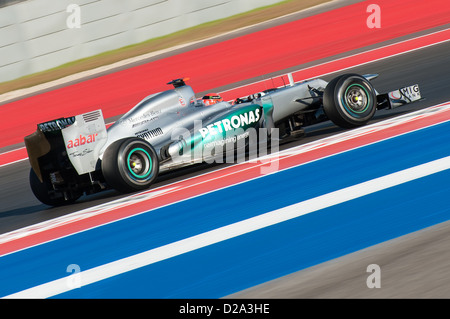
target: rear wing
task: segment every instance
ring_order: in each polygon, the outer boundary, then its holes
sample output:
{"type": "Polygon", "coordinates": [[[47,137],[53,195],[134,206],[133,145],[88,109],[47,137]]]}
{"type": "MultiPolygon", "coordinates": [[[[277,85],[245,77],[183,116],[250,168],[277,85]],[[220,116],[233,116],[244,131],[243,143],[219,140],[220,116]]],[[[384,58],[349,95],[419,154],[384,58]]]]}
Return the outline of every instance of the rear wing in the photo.
{"type": "Polygon", "coordinates": [[[107,140],[107,132],[101,109],[95,111],[75,116],[75,120],[73,124],[61,130],[68,157],[74,167],[79,175],[95,171],[100,152],[107,140]]]}
{"type": "Polygon", "coordinates": [[[101,110],[95,111],[71,117],[58,119],[38,124],[37,129],[34,133],[25,137],[24,139],[30,163],[38,178],[43,182],[41,166],[49,162],[59,162],[61,155],[68,158],[79,175],[91,172],[95,170],[100,152],[107,140],[107,133],[105,124],[101,110]]]}

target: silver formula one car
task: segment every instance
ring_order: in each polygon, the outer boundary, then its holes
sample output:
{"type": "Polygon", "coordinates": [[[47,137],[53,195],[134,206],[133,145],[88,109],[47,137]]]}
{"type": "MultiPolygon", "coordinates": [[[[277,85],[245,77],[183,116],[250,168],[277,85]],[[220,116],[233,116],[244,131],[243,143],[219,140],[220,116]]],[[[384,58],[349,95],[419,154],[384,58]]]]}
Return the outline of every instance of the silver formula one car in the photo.
{"type": "Polygon", "coordinates": [[[210,94],[202,99],[197,99],[191,87],[185,84],[185,79],[179,79],[169,82],[173,89],[148,96],[106,130],[101,110],[38,124],[37,131],[24,139],[31,165],[30,182],[33,193],[43,203],[54,206],[71,203],[84,194],[90,194],[110,188],[123,192],[139,191],[148,188],[162,172],[213,159],[223,158],[222,150],[247,149],[262,139],[260,132],[265,130],[266,137],[281,141],[301,137],[305,126],[328,120],[341,127],[350,128],[366,125],[373,116],[377,109],[397,107],[421,99],[418,85],[409,86],[383,94],[378,93],[369,82],[378,75],[347,74],[335,78],[329,82],[317,79],[294,83],[289,73],[289,85],[264,91],[230,102],[224,101],[216,94],[210,94]]]}

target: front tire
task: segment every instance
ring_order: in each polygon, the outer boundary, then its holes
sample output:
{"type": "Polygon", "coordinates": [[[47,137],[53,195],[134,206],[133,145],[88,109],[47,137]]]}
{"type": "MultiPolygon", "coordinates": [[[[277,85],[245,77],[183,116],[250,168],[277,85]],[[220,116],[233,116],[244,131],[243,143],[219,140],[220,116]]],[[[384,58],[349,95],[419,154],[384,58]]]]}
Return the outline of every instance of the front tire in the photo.
{"type": "Polygon", "coordinates": [[[329,82],[325,89],[323,99],[323,105],[324,111],[328,118],[335,124],[344,128],[352,128],[365,125],[374,116],[377,105],[376,94],[374,89],[369,81],[363,77],[357,74],[346,74],[338,77],[329,82]]]}
{"type": "Polygon", "coordinates": [[[111,187],[121,192],[125,193],[147,189],[157,177],[159,170],[159,161],[155,150],[149,143],[139,138],[125,138],[117,141],[110,145],[103,154],[102,165],[102,170],[106,183],[111,187]]]}

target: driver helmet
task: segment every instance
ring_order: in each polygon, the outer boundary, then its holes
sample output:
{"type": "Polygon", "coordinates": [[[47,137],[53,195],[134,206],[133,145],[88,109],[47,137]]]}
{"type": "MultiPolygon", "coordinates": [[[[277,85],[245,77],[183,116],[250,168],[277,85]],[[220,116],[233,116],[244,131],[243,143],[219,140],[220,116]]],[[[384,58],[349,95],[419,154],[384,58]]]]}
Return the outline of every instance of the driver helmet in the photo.
{"type": "Polygon", "coordinates": [[[219,94],[215,93],[209,93],[202,97],[202,100],[206,107],[207,106],[212,105],[223,101],[223,99],[219,94]]]}

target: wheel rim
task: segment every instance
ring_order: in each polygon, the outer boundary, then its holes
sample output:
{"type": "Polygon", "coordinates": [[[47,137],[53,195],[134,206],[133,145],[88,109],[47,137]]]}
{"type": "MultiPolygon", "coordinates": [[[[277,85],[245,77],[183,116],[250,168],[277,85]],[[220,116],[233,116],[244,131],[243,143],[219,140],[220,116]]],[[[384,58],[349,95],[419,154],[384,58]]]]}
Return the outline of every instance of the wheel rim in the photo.
{"type": "Polygon", "coordinates": [[[362,85],[356,84],[352,84],[345,91],[343,104],[347,110],[351,113],[361,114],[367,111],[370,104],[370,98],[368,93],[366,89],[362,85]]]}
{"type": "Polygon", "coordinates": [[[128,172],[134,177],[138,179],[146,179],[150,176],[151,172],[152,164],[151,156],[149,154],[145,149],[141,148],[134,148],[128,155],[127,160],[127,164],[128,172]]]}

